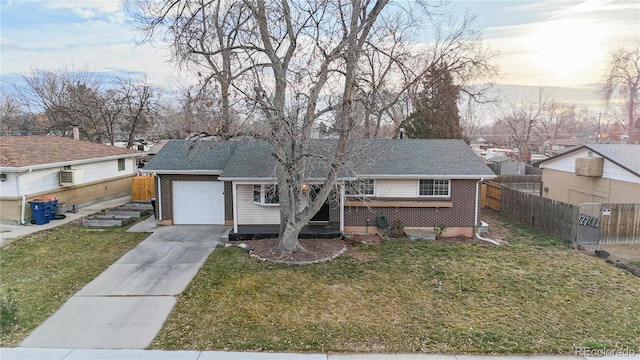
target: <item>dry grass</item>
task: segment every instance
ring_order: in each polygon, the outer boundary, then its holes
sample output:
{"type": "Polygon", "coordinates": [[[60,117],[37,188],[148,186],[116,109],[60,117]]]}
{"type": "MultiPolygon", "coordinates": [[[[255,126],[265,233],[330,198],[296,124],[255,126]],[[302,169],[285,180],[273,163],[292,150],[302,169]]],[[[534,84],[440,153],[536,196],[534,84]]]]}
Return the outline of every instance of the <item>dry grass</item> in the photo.
{"type": "Polygon", "coordinates": [[[492,353],[527,354],[531,353],[568,354],[577,346],[638,349],[640,345],[640,323],[634,314],[640,314],[640,279],[572,249],[559,241],[490,214],[492,226],[499,226],[510,246],[448,244],[400,240],[362,247],[330,263],[307,266],[284,266],[250,260],[242,250],[232,248],[215,251],[183,295],[152,347],[162,349],[219,349],[277,351],[492,353]]]}
{"type": "Polygon", "coordinates": [[[125,228],[93,229],[85,229],[76,222],[27,236],[0,250],[0,303],[2,318],[2,326],[0,337],[0,346],[15,346],[73,295],[120,257],[149,235],[148,233],[126,233],[125,228]]]}

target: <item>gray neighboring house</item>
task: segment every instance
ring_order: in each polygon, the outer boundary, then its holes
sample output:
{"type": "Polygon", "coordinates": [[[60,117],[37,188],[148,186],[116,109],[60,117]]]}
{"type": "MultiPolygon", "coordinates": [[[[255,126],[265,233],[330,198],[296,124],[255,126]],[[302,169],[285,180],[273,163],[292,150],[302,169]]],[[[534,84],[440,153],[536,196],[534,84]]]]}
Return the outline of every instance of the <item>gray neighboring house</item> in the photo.
{"type": "MultiPolygon", "coordinates": [[[[463,140],[379,140],[355,140],[350,143],[350,158],[339,177],[332,199],[312,218],[312,223],[337,227],[341,233],[377,233],[376,219],[379,214],[385,214],[391,224],[398,220],[407,228],[423,228],[446,227],[445,236],[472,236],[474,227],[478,222],[479,181],[497,177],[463,140]]],[[[280,222],[274,160],[268,142],[245,139],[225,142],[173,140],[168,142],[142,170],[156,176],[158,223],[167,225],[176,224],[221,224],[234,227],[234,234],[250,227],[272,227],[280,222]]],[[[310,171],[306,174],[311,195],[324,179],[321,175],[328,165],[318,158],[309,165],[310,171]]],[[[314,140],[310,147],[310,152],[317,155],[328,154],[337,144],[337,140],[314,140]]]]}

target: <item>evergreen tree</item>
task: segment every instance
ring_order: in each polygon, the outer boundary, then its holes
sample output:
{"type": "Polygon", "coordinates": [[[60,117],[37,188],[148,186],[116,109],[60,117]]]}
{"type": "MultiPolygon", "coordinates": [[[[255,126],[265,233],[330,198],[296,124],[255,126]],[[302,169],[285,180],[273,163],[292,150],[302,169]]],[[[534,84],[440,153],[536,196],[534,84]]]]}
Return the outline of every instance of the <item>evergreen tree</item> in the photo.
{"type": "Polygon", "coordinates": [[[460,94],[461,88],[453,83],[453,79],[446,63],[440,63],[430,66],[422,82],[423,88],[418,94],[415,100],[415,111],[407,118],[403,124],[407,135],[412,138],[433,138],[446,139],[463,138],[457,103],[460,94]]]}

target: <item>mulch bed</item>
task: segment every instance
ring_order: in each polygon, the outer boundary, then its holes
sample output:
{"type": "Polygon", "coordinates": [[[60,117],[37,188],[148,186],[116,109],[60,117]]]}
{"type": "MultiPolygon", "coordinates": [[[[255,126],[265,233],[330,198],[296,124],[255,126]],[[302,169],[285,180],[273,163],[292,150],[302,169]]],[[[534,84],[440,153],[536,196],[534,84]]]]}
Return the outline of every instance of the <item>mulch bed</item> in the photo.
{"type": "MultiPolygon", "coordinates": [[[[368,236],[356,235],[344,240],[339,238],[327,239],[298,239],[304,249],[287,256],[281,256],[274,252],[278,239],[270,239],[252,240],[240,242],[230,242],[236,245],[243,243],[250,249],[250,256],[263,260],[273,261],[287,263],[312,263],[330,260],[346,250],[364,244],[376,244],[383,240],[379,236],[375,235],[368,236]]],[[[488,243],[475,239],[463,237],[453,237],[435,240],[439,243],[459,244],[469,244],[488,245],[488,243]]],[[[351,255],[355,255],[350,251],[351,255]]]]}
{"type": "Polygon", "coordinates": [[[335,238],[331,239],[300,239],[299,242],[304,249],[287,256],[281,256],[273,252],[277,244],[278,239],[269,239],[245,241],[244,243],[252,250],[251,254],[259,259],[291,263],[309,263],[329,260],[336,256],[345,249],[346,244],[341,238],[335,238]]]}

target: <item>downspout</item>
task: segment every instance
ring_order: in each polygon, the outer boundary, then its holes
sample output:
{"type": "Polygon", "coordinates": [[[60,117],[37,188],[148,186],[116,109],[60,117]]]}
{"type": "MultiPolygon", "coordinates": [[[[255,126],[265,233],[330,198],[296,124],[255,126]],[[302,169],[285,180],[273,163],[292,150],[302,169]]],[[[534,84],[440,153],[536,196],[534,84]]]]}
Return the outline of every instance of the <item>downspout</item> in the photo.
{"type": "Polygon", "coordinates": [[[158,221],[162,221],[162,208],[161,204],[162,200],[161,181],[160,177],[158,176],[156,172],[152,173],[157,180],[158,184],[157,204],[158,210],[158,221]]]}
{"type": "Polygon", "coordinates": [[[499,242],[494,240],[482,237],[479,234],[479,201],[480,189],[480,185],[484,180],[484,178],[481,178],[476,184],[476,190],[475,213],[475,223],[474,228],[475,226],[474,233],[476,238],[482,241],[488,242],[495,245],[502,245],[499,242]]]}
{"type": "Polygon", "coordinates": [[[476,184],[476,192],[475,207],[474,226],[478,228],[479,222],[478,223],[479,218],[479,203],[480,189],[480,185],[484,180],[483,176],[476,184]]]}
{"type": "Polygon", "coordinates": [[[233,212],[233,232],[238,235],[238,222],[239,224],[237,207],[238,206],[237,191],[237,184],[234,182],[232,182],[232,200],[233,204],[232,208],[233,212]]]}
{"type": "Polygon", "coordinates": [[[341,183],[340,186],[340,231],[343,235],[344,233],[344,218],[345,192],[344,183],[341,183]]]}
{"type": "Polygon", "coordinates": [[[21,194],[20,179],[21,176],[32,172],[32,169],[27,170],[27,171],[20,173],[16,175],[16,185],[17,193],[21,198],[21,217],[20,221],[21,225],[25,225],[26,223],[25,219],[26,205],[26,194],[21,194]]]}

